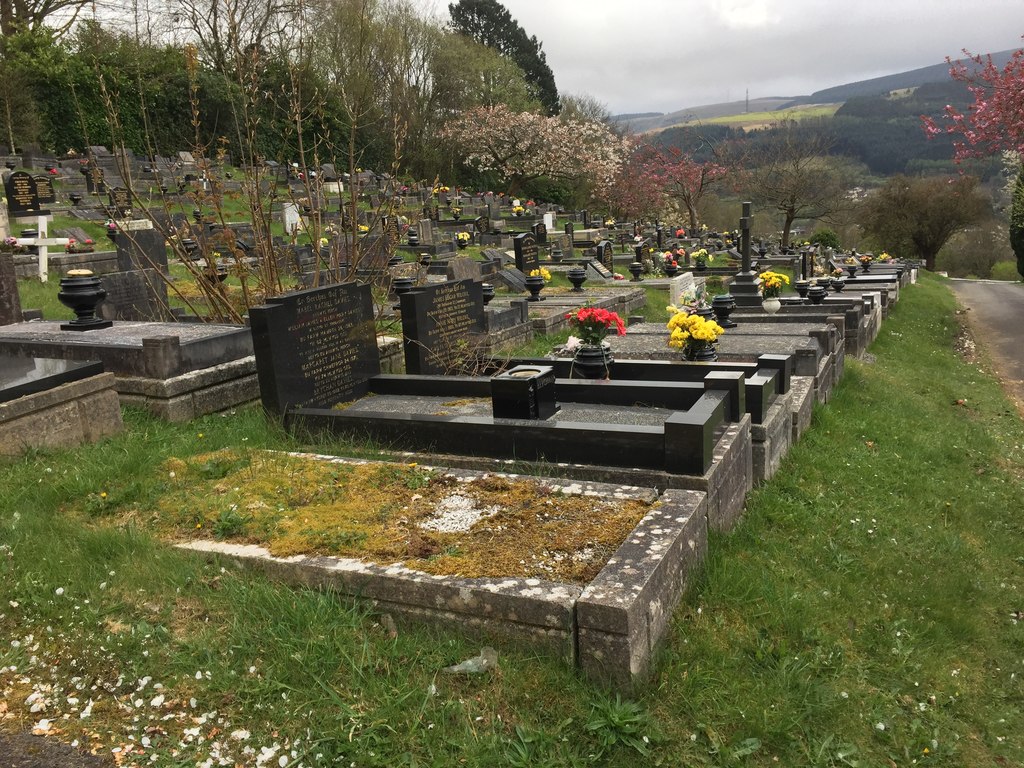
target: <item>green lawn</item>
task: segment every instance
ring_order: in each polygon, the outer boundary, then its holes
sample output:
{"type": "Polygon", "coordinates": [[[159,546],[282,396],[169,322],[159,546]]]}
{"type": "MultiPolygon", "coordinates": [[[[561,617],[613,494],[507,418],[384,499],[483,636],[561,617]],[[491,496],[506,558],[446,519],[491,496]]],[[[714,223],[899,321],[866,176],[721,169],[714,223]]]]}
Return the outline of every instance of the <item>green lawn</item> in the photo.
{"type": "Polygon", "coordinates": [[[209,564],[155,542],[147,532],[147,516],[169,473],[164,461],[226,446],[292,448],[296,445],[253,408],[172,426],[129,411],[127,432],[98,445],[63,451],[38,451],[0,464],[0,699],[0,729],[28,729],[45,718],[61,737],[135,765],[191,766],[213,757],[253,766],[262,748],[274,752],[263,764],[389,766],[975,766],[1024,764],[1024,650],[1022,538],[1024,531],[1024,425],[982,363],[961,361],[952,345],[960,327],[953,300],[940,279],[929,277],[905,291],[871,350],[872,362],[848,360],[844,379],[775,478],[750,495],[745,516],[729,536],[713,536],[706,566],[677,609],[655,680],[633,700],[621,700],[589,685],[564,665],[524,647],[498,642],[499,669],[483,676],[454,677],[439,670],[478,653],[482,639],[434,629],[398,625],[336,595],[285,588],[225,564],[209,564]],[[112,526],[113,512],[128,513],[129,523],[112,526]]]}

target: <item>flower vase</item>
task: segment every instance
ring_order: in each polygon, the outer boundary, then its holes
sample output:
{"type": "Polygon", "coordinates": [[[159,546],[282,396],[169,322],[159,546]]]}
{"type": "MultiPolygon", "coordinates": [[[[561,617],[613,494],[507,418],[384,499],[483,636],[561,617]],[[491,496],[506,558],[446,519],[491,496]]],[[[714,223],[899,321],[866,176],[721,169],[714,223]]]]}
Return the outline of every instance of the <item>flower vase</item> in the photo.
{"type": "Polygon", "coordinates": [[[870,268],[870,262],[862,262],[862,268],[864,273],[866,274],[869,272],[870,268]]]}
{"type": "Polygon", "coordinates": [[[820,285],[813,285],[808,292],[808,299],[812,305],[818,305],[822,304],[828,292],[824,286],[820,285]]]}
{"type": "Polygon", "coordinates": [[[600,344],[582,344],[575,352],[573,364],[571,369],[570,378],[601,379],[609,378],[609,365],[612,361],[611,350],[600,344]]]}
{"type": "Polygon", "coordinates": [[[762,307],[765,312],[769,314],[776,314],[781,308],[781,301],[776,297],[767,297],[762,302],[762,307]]]}
{"type": "Polygon", "coordinates": [[[544,277],[539,276],[528,276],[526,279],[526,287],[530,294],[526,301],[532,302],[536,302],[544,300],[539,294],[545,285],[544,277]]]}
{"type": "Polygon", "coordinates": [[[857,265],[847,265],[847,268],[850,278],[854,278],[856,275],[858,269],[857,265]]]}
{"type": "Polygon", "coordinates": [[[841,278],[834,278],[830,281],[830,285],[834,292],[838,293],[842,291],[845,286],[845,279],[841,278]]]}
{"type": "Polygon", "coordinates": [[[684,357],[687,361],[696,362],[714,362],[718,360],[718,354],[714,342],[701,342],[695,342],[687,343],[684,348],[684,357]]]}
{"type": "Polygon", "coordinates": [[[664,268],[664,271],[667,277],[672,278],[678,275],[679,271],[678,265],[666,264],[664,268]]]}
{"type": "Polygon", "coordinates": [[[699,272],[703,272],[707,270],[706,262],[701,260],[695,261],[695,270],[699,272]]]}

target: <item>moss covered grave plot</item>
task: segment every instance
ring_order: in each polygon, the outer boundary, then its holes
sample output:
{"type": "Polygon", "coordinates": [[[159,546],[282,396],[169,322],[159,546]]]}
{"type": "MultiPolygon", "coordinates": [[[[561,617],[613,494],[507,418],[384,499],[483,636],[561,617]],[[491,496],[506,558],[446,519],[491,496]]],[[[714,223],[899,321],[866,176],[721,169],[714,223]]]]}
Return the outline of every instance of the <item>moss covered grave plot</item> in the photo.
{"type": "Polygon", "coordinates": [[[575,484],[463,471],[459,476],[417,465],[346,460],[303,454],[227,449],[182,459],[171,458],[162,465],[164,492],[148,506],[138,505],[119,513],[171,540],[208,539],[263,545],[276,557],[300,554],[354,558],[382,565],[397,563],[425,573],[471,578],[522,577],[585,584],[594,578],[633,528],[656,505],[654,490],[628,487],[596,493],[575,484]]]}

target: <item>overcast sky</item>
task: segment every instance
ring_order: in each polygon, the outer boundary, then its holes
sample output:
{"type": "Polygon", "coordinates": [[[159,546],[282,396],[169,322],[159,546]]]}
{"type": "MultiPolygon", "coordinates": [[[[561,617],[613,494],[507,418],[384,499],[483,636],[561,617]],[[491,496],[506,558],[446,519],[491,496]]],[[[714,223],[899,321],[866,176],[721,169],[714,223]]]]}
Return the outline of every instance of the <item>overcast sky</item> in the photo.
{"type": "MultiPolygon", "coordinates": [[[[959,57],[963,48],[976,52],[992,52],[1024,47],[1024,1],[1013,0],[815,0],[500,0],[524,29],[540,40],[560,93],[586,93],[605,104],[612,113],[674,111],[681,108],[743,99],[748,88],[750,98],[806,95],[820,89],[942,62],[946,56],[959,57]]],[[[447,2],[416,0],[420,4],[447,19],[447,2]]]]}

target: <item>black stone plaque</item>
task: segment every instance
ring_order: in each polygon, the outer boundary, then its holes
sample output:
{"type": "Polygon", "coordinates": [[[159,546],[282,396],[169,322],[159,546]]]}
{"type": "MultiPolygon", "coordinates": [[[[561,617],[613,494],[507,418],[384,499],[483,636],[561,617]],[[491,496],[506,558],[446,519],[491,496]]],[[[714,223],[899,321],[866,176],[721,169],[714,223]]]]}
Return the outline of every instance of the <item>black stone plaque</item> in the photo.
{"type": "Polygon", "coordinates": [[[170,319],[166,281],[156,269],[145,269],[125,272],[113,272],[100,276],[101,284],[107,293],[106,297],[96,310],[100,318],[107,320],[144,321],[162,321],[170,319]]]}
{"type": "Polygon", "coordinates": [[[547,245],[547,226],[542,222],[538,222],[532,227],[532,231],[536,239],[538,245],[547,245]]]}
{"type": "Polygon", "coordinates": [[[423,375],[451,373],[458,370],[473,357],[476,337],[485,332],[482,283],[470,279],[429,285],[400,295],[406,373],[423,375]]]}
{"type": "Polygon", "coordinates": [[[313,407],[326,408],[355,399],[366,393],[368,379],[380,373],[380,362],[374,322],[371,286],[367,284],[345,283],[293,293],[269,299],[267,305],[250,309],[250,319],[261,397],[264,407],[272,413],[282,414],[292,407],[313,407]]]}
{"type": "Polygon", "coordinates": [[[99,195],[107,193],[103,169],[98,167],[92,167],[84,170],[87,188],[87,192],[91,195],[99,195]]]}
{"type": "Polygon", "coordinates": [[[516,268],[528,276],[534,270],[539,269],[538,247],[535,235],[531,232],[517,235],[513,238],[513,247],[515,256],[516,268]]]}
{"type": "Polygon", "coordinates": [[[5,193],[7,198],[9,214],[13,216],[24,214],[37,214],[41,213],[35,180],[30,174],[24,171],[14,171],[8,178],[5,185],[5,193]]]}
{"type": "Polygon", "coordinates": [[[165,273],[169,272],[166,245],[166,241],[162,233],[155,229],[144,230],[118,231],[115,240],[118,267],[119,271],[129,271],[135,269],[158,269],[165,273]]]}
{"type": "Polygon", "coordinates": [[[478,216],[474,221],[474,227],[478,233],[488,233],[490,230],[490,217],[486,215],[478,216]]]}
{"type": "Polygon", "coordinates": [[[607,240],[603,240],[597,244],[597,256],[598,260],[606,269],[610,271],[614,269],[613,255],[614,251],[613,243],[607,240]]]}
{"type": "Polygon", "coordinates": [[[108,194],[108,199],[110,207],[116,211],[117,216],[122,217],[128,214],[132,207],[131,195],[128,189],[121,187],[117,187],[110,190],[108,194]]]}
{"type": "Polygon", "coordinates": [[[44,175],[36,175],[34,179],[36,190],[36,195],[39,205],[45,205],[56,203],[56,195],[51,178],[44,175]]]}

